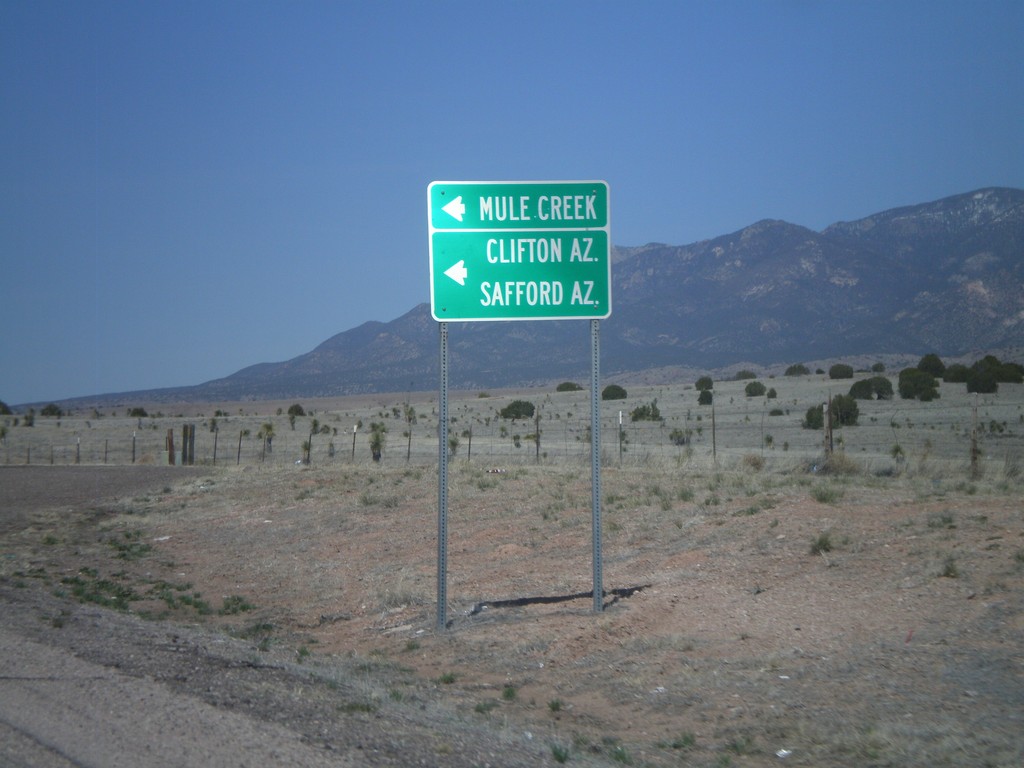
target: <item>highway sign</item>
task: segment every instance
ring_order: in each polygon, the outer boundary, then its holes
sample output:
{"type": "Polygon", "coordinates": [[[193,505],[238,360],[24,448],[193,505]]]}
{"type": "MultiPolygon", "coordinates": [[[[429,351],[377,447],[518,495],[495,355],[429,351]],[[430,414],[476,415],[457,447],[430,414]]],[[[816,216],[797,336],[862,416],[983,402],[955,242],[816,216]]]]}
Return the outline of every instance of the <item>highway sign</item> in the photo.
{"type": "Polygon", "coordinates": [[[607,318],[611,311],[611,284],[608,185],[602,181],[534,182],[437,182],[428,186],[428,213],[432,315],[439,321],[467,321],[607,318]]]}

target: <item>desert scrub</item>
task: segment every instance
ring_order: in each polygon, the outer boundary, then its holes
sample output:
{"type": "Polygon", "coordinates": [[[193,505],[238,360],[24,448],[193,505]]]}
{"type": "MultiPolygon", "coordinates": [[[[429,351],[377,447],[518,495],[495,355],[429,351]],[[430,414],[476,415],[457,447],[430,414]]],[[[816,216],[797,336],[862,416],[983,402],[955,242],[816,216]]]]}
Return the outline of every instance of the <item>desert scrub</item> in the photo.
{"type": "Polygon", "coordinates": [[[831,536],[830,532],[826,531],[819,534],[817,538],[812,543],[810,549],[810,554],[815,555],[820,555],[832,551],[834,545],[831,536]]]}
{"type": "Polygon", "coordinates": [[[839,475],[846,476],[861,474],[861,466],[844,452],[837,451],[832,453],[824,463],[818,469],[819,473],[831,475],[839,475]]]}
{"type": "Polygon", "coordinates": [[[119,559],[128,560],[134,560],[139,559],[149,554],[152,550],[152,546],[148,543],[141,540],[142,533],[139,531],[125,530],[120,539],[114,538],[107,543],[116,551],[116,555],[119,559]]]}
{"type": "Polygon", "coordinates": [[[138,595],[129,586],[106,579],[98,578],[95,574],[84,569],[77,575],[63,578],[60,582],[70,588],[72,596],[80,602],[96,604],[105,607],[123,611],[128,610],[131,602],[139,599],[138,595]]]}
{"type": "Polygon", "coordinates": [[[951,554],[947,554],[942,558],[938,573],[938,576],[944,578],[957,578],[960,576],[960,572],[956,562],[955,556],[951,554]]]}
{"type": "Polygon", "coordinates": [[[830,484],[821,484],[813,487],[811,491],[811,495],[817,502],[825,504],[833,504],[839,501],[843,497],[844,493],[842,489],[830,484]]]}
{"type": "Polygon", "coordinates": [[[268,651],[272,642],[272,635],[275,630],[275,626],[269,622],[256,622],[231,632],[234,637],[241,639],[253,641],[257,642],[257,648],[261,651],[268,651]]]}
{"type": "Polygon", "coordinates": [[[248,602],[243,596],[232,595],[224,598],[222,606],[218,613],[223,616],[226,615],[232,615],[255,610],[255,606],[248,602]]]}
{"type": "Polygon", "coordinates": [[[936,512],[928,515],[927,522],[927,527],[933,529],[955,529],[956,527],[954,515],[949,512],[936,512]]]}
{"type": "Polygon", "coordinates": [[[696,744],[696,736],[691,732],[685,732],[667,744],[669,748],[677,750],[687,750],[693,748],[696,744]]]}
{"type": "Polygon", "coordinates": [[[567,762],[570,756],[570,748],[566,746],[557,744],[552,744],[551,746],[552,756],[556,763],[563,764],[567,762]]]}
{"type": "Polygon", "coordinates": [[[489,714],[491,711],[499,706],[498,700],[488,699],[475,704],[474,711],[480,714],[489,714]]]}
{"type": "Polygon", "coordinates": [[[388,509],[398,508],[401,500],[399,496],[395,494],[379,494],[367,491],[360,494],[359,501],[362,506],[371,507],[379,506],[388,509]]]}

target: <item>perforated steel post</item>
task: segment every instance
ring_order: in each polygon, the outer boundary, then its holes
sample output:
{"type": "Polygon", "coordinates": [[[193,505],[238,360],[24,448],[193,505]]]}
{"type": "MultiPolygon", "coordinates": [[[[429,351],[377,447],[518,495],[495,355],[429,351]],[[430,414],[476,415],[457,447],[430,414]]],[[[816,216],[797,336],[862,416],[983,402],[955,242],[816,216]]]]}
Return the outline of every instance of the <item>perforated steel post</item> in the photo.
{"type": "Polygon", "coordinates": [[[448,338],[447,323],[441,321],[439,325],[440,335],[440,383],[438,437],[439,464],[438,473],[438,503],[437,610],[437,631],[445,631],[447,625],[446,616],[447,594],[447,539],[448,477],[448,338]]]}
{"type": "Polygon", "coordinates": [[[599,383],[599,320],[591,320],[591,421],[592,465],[592,548],[593,570],[593,604],[594,612],[601,612],[603,608],[602,539],[601,521],[600,432],[599,383]]]}

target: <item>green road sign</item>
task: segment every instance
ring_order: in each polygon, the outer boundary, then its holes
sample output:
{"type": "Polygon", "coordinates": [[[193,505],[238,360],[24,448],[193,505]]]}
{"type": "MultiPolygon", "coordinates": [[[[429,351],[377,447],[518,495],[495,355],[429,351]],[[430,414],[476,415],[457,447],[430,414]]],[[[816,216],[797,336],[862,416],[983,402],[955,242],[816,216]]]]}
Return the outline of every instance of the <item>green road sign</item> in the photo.
{"type": "Polygon", "coordinates": [[[428,186],[428,208],[432,315],[439,321],[467,321],[607,318],[611,311],[611,282],[608,185],[602,181],[534,182],[437,182],[428,186]]]}

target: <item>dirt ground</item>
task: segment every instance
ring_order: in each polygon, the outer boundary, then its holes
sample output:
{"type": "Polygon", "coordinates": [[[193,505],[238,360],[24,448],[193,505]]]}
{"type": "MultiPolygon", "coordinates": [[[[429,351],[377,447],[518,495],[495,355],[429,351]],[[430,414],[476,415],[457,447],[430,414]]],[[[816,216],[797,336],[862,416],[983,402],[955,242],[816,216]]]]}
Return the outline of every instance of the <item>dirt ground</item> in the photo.
{"type": "Polygon", "coordinates": [[[577,466],[485,467],[459,461],[451,469],[446,630],[437,632],[437,466],[177,468],[0,467],[0,592],[6,617],[23,617],[25,636],[163,683],[216,706],[286,726],[319,751],[359,749],[360,765],[533,765],[537,764],[744,766],[1018,766],[1024,760],[1024,489],[1018,476],[972,480],[941,467],[896,475],[768,473],[753,462],[710,472],[688,472],[685,467],[607,468],[604,473],[604,611],[592,611],[589,471],[577,466]],[[162,640],[171,631],[193,648],[190,672],[155,673],[162,640]]]}

